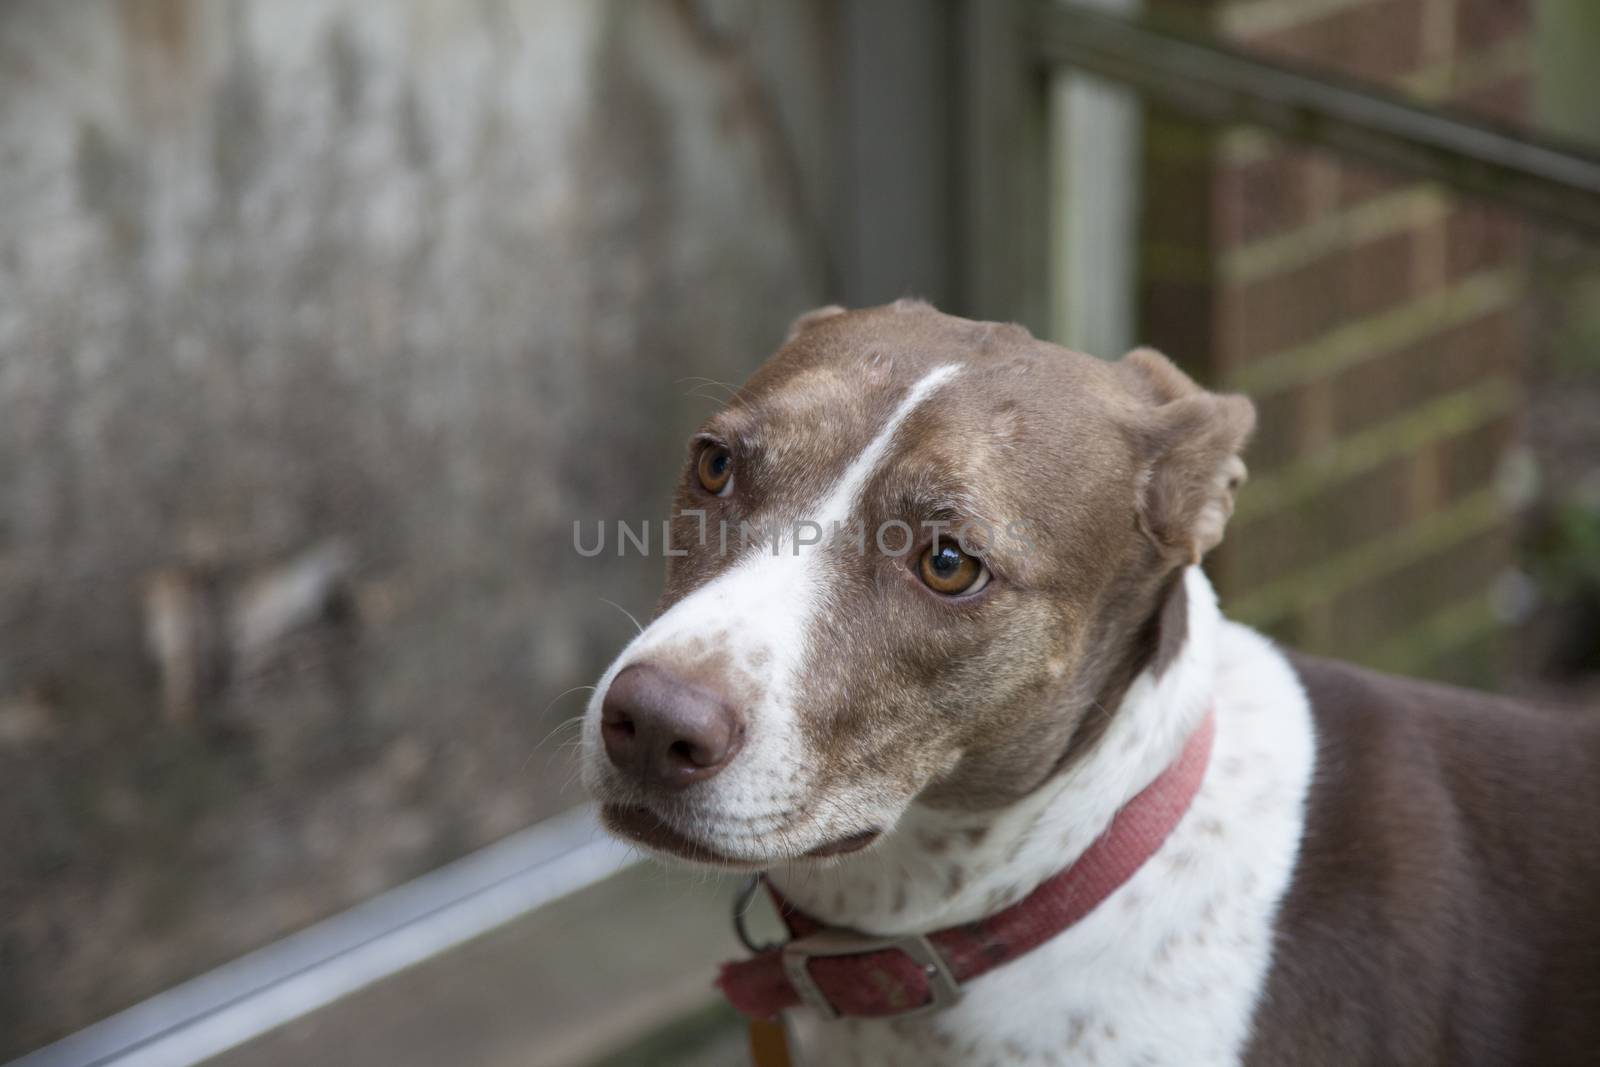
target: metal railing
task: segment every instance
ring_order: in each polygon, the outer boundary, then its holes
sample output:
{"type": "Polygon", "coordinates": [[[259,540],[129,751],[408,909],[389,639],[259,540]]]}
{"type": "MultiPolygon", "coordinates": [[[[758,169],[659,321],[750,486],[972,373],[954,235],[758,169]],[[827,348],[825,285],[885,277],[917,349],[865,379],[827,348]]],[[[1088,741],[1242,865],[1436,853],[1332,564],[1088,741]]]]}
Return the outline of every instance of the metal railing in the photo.
{"type": "Polygon", "coordinates": [[[1039,0],[1025,8],[1020,29],[1027,50],[1039,65],[1064,65],[1113,80],[1186,115],[1220,123],[1245,123],[1507,204],[1550,222],[1600,235],[1600,157],[1585,149],[1437,107],[1426,106],[1353,81],[1289,67],[1215,42],[1173,32],[1144,20],[1110,15],[1080,3],[1039,0]]]}
{"type": "Polygon", "coordinates": [[[355,992],[507,924],[557,898],[598,882],[640,859],[639,854],[600,832],[590,808],[579,808],[551,818],[299,932],[163,992],[11,1063],[8,1067],[192,1067],[355,992]]]}

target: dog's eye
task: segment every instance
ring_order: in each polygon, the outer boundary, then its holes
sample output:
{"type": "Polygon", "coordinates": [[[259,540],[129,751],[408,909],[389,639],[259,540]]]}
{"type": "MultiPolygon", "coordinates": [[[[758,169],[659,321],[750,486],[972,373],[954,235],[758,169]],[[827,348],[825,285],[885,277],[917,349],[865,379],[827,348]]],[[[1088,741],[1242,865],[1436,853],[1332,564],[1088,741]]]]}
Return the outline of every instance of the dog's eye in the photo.
{"type": "Polygon", "coordinates": [[[935,592],[950,596],[972,593],[983,587],[988,581],[988,571],[978,559],[961,551],[953,544],[932,545],[921,557],[919,571],[922,581],[935,592]]]}
{"type": "Polygon", "coordinates": [[[701,450],[697,463],[697,474],[700,485],[707,491],[715,495],[722,495],[731,490],[733,463],[731,454],[726,447],[715,444],[708,444],[701,450]]]}

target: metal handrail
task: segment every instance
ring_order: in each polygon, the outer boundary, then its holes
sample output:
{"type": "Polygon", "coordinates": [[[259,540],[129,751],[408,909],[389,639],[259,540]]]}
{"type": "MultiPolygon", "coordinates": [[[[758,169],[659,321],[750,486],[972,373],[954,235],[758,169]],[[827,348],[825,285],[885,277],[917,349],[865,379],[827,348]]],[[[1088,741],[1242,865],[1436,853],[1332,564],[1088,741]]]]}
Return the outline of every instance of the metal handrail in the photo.
{"type": "Polygon", "coordinates": [[[591,808],[584,807],[557,815],[299,932],[163,992],[15,1061],[7,1067],[191,1067],[512,921],[557,898],[589,886],[640,860],[639,853],[602,834],[591,808]]]}
{"type": "Polygon", "coordinates": [[[1042,64],[1071,66],[1121,83],[1184,114],[1218,123],[1243,122],[1504,203],[1549,221],[1600,234],[1600,157],[1587,149],[1441,108],[1421,105],[1395,94],[1333,75],[1313,74],[1211,41],[1160,28],[1146,20],[1110,15],[1080,3],[1040,0],[1028,6],[1021,29],[1027,50],[1042,64]]]}

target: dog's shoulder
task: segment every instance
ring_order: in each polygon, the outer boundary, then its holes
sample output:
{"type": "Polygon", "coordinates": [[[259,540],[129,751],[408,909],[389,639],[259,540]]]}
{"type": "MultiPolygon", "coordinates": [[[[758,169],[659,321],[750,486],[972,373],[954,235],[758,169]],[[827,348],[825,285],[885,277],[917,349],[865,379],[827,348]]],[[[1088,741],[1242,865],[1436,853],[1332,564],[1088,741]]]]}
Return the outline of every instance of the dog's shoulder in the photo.
{"type": "MultiPolygon", "coordinates": [[[[1343,791],[1342,804],[1363,795],[1377,818],[1401,831],[1411,826],[1404,813],[1411,810],[1425,819],[1453,814],[1481,817],[1498,829],[1527,819],[1533,832],[1562,831],[1561,814],[1596,810],[1600,802],[1600,716],[1590,711],[1543,706],[1470,689],[1384,674],[1343,662],[1292,652],[1286,655],[1309,698],[1318,737],[1318,783],[1324,793],[1343,791]],[[1391,792],[1394,788],[1406,793],[1409,803],[1391,792]]],[[[1463,831],[1489,828],[1463,825],[1463,831]]]]}
{"type": "Polygon", "coordinates": [[[1391,676],[1292,652],[1287,657],[1309,698],[1316,735],[1316,761],[1300,856],[1277,922],[1277,953],[1258,1016],[1250,1063],[1585,1063],[1600,1035],[1596,978],[1600,976],[1600,922],[1584,902],[1600,894],[1600,839],[1590,821],[1600,806],[1600,720],[1461,689],[1391,676]]]}

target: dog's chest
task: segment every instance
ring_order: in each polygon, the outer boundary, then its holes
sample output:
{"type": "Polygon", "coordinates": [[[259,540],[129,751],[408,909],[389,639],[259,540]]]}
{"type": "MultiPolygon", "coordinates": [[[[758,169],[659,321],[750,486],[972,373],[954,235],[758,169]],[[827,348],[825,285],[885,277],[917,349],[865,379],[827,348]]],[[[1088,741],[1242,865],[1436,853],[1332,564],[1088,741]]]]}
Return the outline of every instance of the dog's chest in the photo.
{"type": "Polygon", "coordinates": [[[1086,919],[1030,953],[966,985],[961,1002],[943,1013],[906,1019],[824,1022],[804,1011],[791,1013],[790,1028],[798,1062],[812,1064],[1008,1064],[1189,1065],[1237,1063],[1244,1052],[1255,1007],[1271,961],[1273,920],[1290,878],[1303,825],[1303,804],[1313,762],[1310,717],[1303,692],[1281,656],[1253,633],[1227,626],[1218,682],[1218,733],[1206,779],[1192,808],[1154,857],[1086,919]]]}

